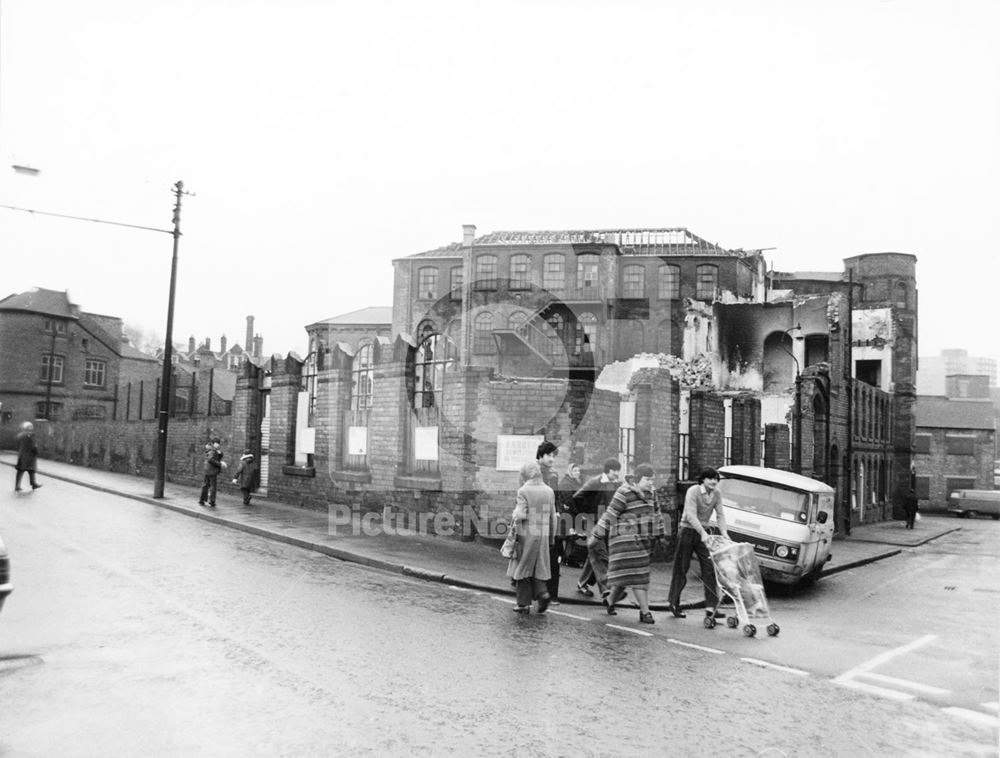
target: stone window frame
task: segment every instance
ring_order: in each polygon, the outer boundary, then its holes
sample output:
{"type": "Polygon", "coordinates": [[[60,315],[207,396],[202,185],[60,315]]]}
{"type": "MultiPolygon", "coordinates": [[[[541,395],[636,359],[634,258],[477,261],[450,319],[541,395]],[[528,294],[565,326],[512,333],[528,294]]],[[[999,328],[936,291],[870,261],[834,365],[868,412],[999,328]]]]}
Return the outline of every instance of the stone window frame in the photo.
{"type": "Polygon", "coordinates": [[[462,295],[464,273],[462,266],[453,266],[450,270],[450,298],[453,300],[462,300],[462,295]]]}
{"type": "Polygon", "coordinates": [[[531,283],[531,255],[520,253],[511,256],[509,263],[510,267],[509,290],[525,290],[530,289],[531,283]]]}
{"type": "Polygon", "coordinates": [[[645,297],[645,267],[641,264],[629,264],[622,267],[621,297],[629,299],[640,299],[645,297]]]}
{"type": "Polygon", "coordinates": [[[675,300],[680,298],[680,292],[681,270],[680,266],[673,264],[661,264],[658,270],[658,297],[662,300],[675,300]]]}
{"type": "Polygon", "coordinates": [[[88,388],[105,388],[107,385],[107,361],[103,359],[93,358],[86,358],[85,363],[83,385],[88,388]]]}
{"type": "Polygon", "coordinates": [[[474,289],[478,291],[496,291],[498,287],[499,261],[498,256],[493,254],[481,254],[475,258],[474,264],[474,289]]]}
{"type": "Polygon", "coordinates": [[[457,364],[459,353],[454,342],[445,335],[437,333],[428,336],[419,343],[413,354],[413,373],[410,385],[410,399],[411,413],[407,415],[406,446],[406,466],[410,473],[419,476],[440,476],[439,461],[420,460],[415,458],[415,436],[418,427],[438,426],[439,442],[440,447],[440,425],[442,418],[440,413],[444,400],[444,386],[446,374],[449,368],[457,364]]]}
{"type": "Polygon", "coordinates": [[[60,335],[65,335],[67,331],[67,324],[65,320],[51,317],[45,317],[43,324],[43,331],[50,334],[54,332],[60,335]]]}
{"type": "Polygon", "coordinates": [[[481,355],[490,355],[496,353],[496,346],[492,336],[492,333],[495,328],[493,314],[486,311],[482,311],[475,315],[473,323],[473,353],[481,355]]]}
{"type": "Polygon", "coordinates": [[[417,299],[424,299],[435,300],[437,297],[439,274],[439,269],[435,266],[421,266],[417,272],[417,284],[418,288],[417,299]]]}
{"type": "Polygon", "coordinates": [[[552,292],[559,292],[565,290],[566,284],[566,256],[562,253],[548,253],[543,256],[543,279],[542,283],[543,289],[552,292]]]}
{"type": "Polygon", "coordinates": [[[65,356],[60,354],[46,352],[41,357],[41,361],[40,382],[49,383],[49,365],[51,360],[53,371],[53,375],[51,380],[51,384],[56,385],[63,385],[65,380],[64,374],[65,364],[65,356]]]}

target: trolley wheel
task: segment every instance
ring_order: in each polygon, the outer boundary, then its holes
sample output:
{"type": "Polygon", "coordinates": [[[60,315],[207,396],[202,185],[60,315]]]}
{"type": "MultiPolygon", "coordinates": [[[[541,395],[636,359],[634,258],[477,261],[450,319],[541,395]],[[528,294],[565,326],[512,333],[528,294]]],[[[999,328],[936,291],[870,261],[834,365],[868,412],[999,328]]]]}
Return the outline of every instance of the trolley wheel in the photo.
{"type": "Polygon", "coordinates": [[[751,624],[748,624],[743,627],[743,634],[748,637],[754,637],[757,631],[755,626],[751,624]]]}
{"type": "Polygon", "coordinates": [[[732,629],[734,629],[738,626],[739,622],[738,618],[735,616],[728,616],[726,620],[727,626],[732,629]]]}
{"type": "Polygon", "coordinates": [[[707,629],[713,629],[716,625],[716,621],[713,615],[707,615],[704,619],[704,627],[707,629]]]}
{"type": "Polygon", "coordinates": [[[780,628],[777,624],[773,623],[768,625],[766,629],[768,636],[776,636],[780,633],[780,628]]]}

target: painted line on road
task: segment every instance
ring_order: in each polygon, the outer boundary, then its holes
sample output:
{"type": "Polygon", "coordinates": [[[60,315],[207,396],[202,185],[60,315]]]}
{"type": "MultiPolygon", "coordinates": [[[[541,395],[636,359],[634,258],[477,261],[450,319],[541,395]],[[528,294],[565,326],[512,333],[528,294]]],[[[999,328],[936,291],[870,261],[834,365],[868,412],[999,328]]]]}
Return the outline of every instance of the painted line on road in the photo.
{"type": "Polygon", "coordinates": [[[987,714],[959,707],[945,707],[942,711],[966,720],[985,726],[995,728],[1000,727],[1000,718],[987,714]]]}
{"type": "Polygon", "coordinates": [[[937,637],[934,635],[926,635],[896,649],[887,651],[851,669],[833,680],[835,682],[840,683],[848,681],[858,674],[866,672],[898,656],[916,649],[925,645],[937,637]]]}
{"type": "Polygon", "coordinates": [[[589,618],[566,612],[562,611],[553,610],[550,608],[547,612],[550,614],[562,616],[584,621],[590,621],[589,618]]]}
{"type": "Polygon", "coordinates": [[[937,687],[895,677],[883,675],[871,672],[865,672],[858,675],[878,683],[901,687],[932,695],[945,695],[950,694],[950,690],[937,687]]]}
{"type": "Polygon", "coordinates": [[[668,638],[667,642],[678,645],[699,650],[710,653],[724,655],[725,651],[720,650],[700,645],[679,640],[672,638],[668,638]]]}
{"type": "Polygon", "coordinates": [[[627,627],[622,626],[609,623],[604,624],[608,627],[619,630],[633,633],[642,636],[653,636],[652,633],[627,627]]]}
{"type": "Polygon", "coordinates": [[[981,707],[985,709],[1000,712],[1000,702],[988,702],[984,703],[981,703],[981,707]]]}
{"type": "Polygon", "coordinates": [[[784,666],[757,659],[744,657],[740,660],[754,665],[773,669],[787,673],[789,673],[800,676],[808,676],[810,672],[794,668],[784,666]]]}
{"type": "Polygon", "coordinates": [[[895,700],[906,701],[912,700],[916,697],[912,694],[867,684],[853,679],[840,680],[840,678],[832,680],[842,686],[895,700]]]}
{"type": "Polygon", "coordinates": [[[511,599],[509,598],[496,596],[492,596],[492,599],[502,602],[512,604],[516,604],[516,600],[511,599]]]}
{"type": "Polygon", "coordinates": [[[470,588],[461,587],[453,585],[447,585],[449,589],[464,592],[476,592],[470,588]]]}

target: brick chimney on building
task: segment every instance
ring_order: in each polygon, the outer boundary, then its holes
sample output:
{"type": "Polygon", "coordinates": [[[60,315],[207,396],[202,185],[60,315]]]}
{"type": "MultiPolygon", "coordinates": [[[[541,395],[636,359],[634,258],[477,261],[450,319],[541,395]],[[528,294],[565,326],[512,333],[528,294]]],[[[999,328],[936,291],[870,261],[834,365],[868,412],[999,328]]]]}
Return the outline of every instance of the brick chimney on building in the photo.
{"type": "Polygon", "coordinates": [[[254,316],[248,315],[246,318],[246,332],[245,341],[243,347],[247,354],[251,354],[253,349],[253,339],[254,333],[253,329],[254,325],[254,316]]]}
{"type": "Polygon", "coordinates": [[[193,335],[189,337],[188,348],[188,353],[194,353],[196,348],[195,339],[193,335]]]}
{"type": "Polygon", "coordinates": [[[211,351],[211,342],[210,337],[206,337],[204,344],[204,348],[209,351],[211,351]]]}
{"type": "Polygon", "coordinates": [[[463,247],[470,247],[473,243],[476,231],[476,226],[471,224],[465,224],[463,227],[463,247]]]}
{"type": "Polygon", "coordinates": [[[262,354],[262,348],[263,342],[262,338],[259,334],[253,338],[253,356],[259,359],[262,354]]]}
{"type": "Polygon", "coordinates": [[[227,337],[223,334],[220,339],[220,352],[225,353],[227,349],[227,337]]]}

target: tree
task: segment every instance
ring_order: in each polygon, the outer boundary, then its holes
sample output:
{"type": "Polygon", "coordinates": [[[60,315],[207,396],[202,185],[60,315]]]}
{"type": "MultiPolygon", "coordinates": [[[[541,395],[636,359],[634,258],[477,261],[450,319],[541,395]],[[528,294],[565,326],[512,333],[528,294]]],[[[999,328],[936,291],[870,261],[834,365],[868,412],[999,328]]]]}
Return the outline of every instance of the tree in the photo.
{"type": "Polygon", "coordinates": [[[126,324],[124,328],[125,335],[130,345],[140,351],[150,355],[154,355],[158,349],[162,349],[164,344],[163,338],[154,330],[145,328],[135,324],[126,324]]]}

